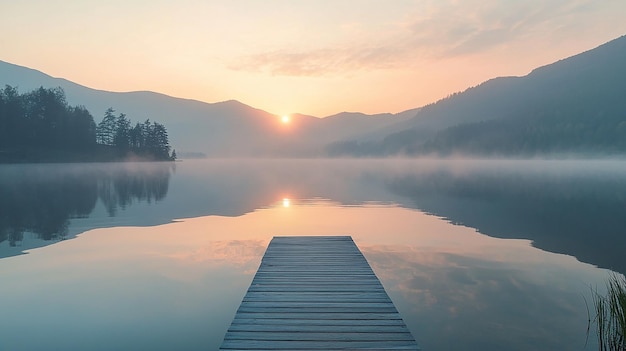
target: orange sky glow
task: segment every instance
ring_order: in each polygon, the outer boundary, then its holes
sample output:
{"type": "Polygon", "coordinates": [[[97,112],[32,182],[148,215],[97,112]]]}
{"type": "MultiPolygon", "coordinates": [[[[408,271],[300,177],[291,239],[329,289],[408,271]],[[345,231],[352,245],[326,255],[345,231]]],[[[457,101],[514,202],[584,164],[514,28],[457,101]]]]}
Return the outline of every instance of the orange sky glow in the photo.
{"type": "Polygon", "coordinates": [[[0,60],[32,68],[97,89],[116,91],[150,90],[174,96],[212,102],[234,99],[278,115],[301,113],[322,117],[344,111],[357,111],[366,113],[399,112],[424,105],[497,76],[525,75],[535,68],[595,47],[626,33],[626,2],[619,0],[561,0],[557,1],[469,0],[460,2],[451,0],[363,0],[356,3],[350,0],[255,1],[251,0],[208,1],[190,0],[73,1],[67,0],[32,0],[0,3],[0,30],[5,34],[0,41],[0,60]]]}

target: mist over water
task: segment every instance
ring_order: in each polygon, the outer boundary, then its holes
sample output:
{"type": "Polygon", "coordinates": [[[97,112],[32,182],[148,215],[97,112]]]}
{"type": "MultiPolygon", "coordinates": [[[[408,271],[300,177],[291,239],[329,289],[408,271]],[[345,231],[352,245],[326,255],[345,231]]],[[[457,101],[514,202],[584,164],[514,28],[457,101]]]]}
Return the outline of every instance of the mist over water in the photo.
{"type": "Polygon", "coordinates": [[[394,160],[323,159],[317,160],[203,160],[156,164],[18,165],[0,166],[0,269],[3,281],[0,294],[10,307],[0,316],[0,349],[40,350],[44,343],[68,350],[84,349],[96,339],[103,349],[217,349],[270,239],[275,235],[352,235],[366,256],[419,343],[427,350],[499,349],[584,349],[587,317],[583,297],[592,285],[602,285],[608,272],[595,266],[626,273],[622,252],[626,244],[626,164],[620,160],[587,161],[435,160],[394,160]],[[23,341],[18,331],[35,325],[48,331],[40,341],[23,341]]]}

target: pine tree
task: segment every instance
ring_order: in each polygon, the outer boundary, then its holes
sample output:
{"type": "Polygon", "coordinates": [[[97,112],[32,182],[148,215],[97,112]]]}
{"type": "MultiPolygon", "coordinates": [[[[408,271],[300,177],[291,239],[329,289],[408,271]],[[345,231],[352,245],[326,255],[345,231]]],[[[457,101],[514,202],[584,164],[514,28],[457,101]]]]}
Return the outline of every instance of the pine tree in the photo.
{"type": "Polygon", "coordinates": [[[115,110],[112,108],[108,108],[102,120],[98,125],[96,131],[97,143],[103,145],[114,145],[114,141],[115,133],[116,129],[117,119],[114,114],[115,110]]]}

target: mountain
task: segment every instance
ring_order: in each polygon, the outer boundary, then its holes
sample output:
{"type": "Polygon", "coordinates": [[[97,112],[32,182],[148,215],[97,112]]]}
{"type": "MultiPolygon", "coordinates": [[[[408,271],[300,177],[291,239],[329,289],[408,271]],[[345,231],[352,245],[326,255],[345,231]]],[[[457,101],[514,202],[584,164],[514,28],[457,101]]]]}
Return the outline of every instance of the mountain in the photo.
{"type": "Polygon", "coordinates": [[[534,70],[525,77],[506,77],[496,78],[422,108],[414,118],[388,127],[385,133],[378,134],[374,142],[370,135],[334,143],[327,148],[334,155],[351,154],[363,155],[416,154],[466,154],[500,156],[523,156],[576,154],[589,155],[626,153],[626,60],[626,35],[589,51],[534,70]]]}
{"type": "Polygon", "coordinates": [[[413,116],[416,111],[411,110],[395,115],[390,114],[370,115],[355,113],[343,113],[325,118],[294,114],[289,125],[280,125],[278,116],[233,100],[215,103],[209,103],[193,100],[177,98],[153,92],[142,91],[134,92],[112,92],[92,89],[61,78],[54,78],[39,71],[0,61],[0,86],[7,85],[18,87],[20,92],[26,92],[43,86],[47,88],[60,87],[64,90],[69,104],[85,106],[91,113],[98,124],[106,109],[112,107],[119,113],[125,113],[132,121],[139,122],[148,119],[164,124],[168,131],[171,145],[176,149],[179,156],[195,154],[203,154],[209,157],[296,157],[321,155],[325,144],[370,133],[413,116]]]}
{"type": "Polygon", "coordinates": [[[297,123],[297,130],[289,130],[289,135],[294,139],[292,145],[315,145],[315,155],[325,155],[324,149],[327,144],[350,138],[361,137],[365,135],[376,134],[388,127],[410,119],[417,114],[420,108],[416,108],[395,114],[387,113],[369,115],[357,112],[343,112],[320,119],[311,119],[311,117],[297,114],[292,116],[293,120],[297,123]]]}
{"type": "Polygon", "coordinates": [[[626,100],[623,93],[626,89],[626,35],[586,52],[537,69],[523,77],[502,77],[493,79],[422,108],[395,114],[366,115],[361,113],[345,112],[323,118],[294,114],[290,123],[282,126],[278,116],[234,100],[213,103],[177,98],[153,92],[111,92],[92,89],[60,78],[54,78],[38,71],[0,61],[0,85],[17,86],[22,93],[40,87],[60,87],[64,89],[69,104],[84,105],[99,123],[106,108],[112,107],[135,121],[151,120],[160,122],[167,127],[172,145],[180,155],[193,153],[216,157],[304,157],[358,155],[371,156],[435,154],[442,155],[459,154],[505,156],[625,154],[626,150],[626,100]]]}

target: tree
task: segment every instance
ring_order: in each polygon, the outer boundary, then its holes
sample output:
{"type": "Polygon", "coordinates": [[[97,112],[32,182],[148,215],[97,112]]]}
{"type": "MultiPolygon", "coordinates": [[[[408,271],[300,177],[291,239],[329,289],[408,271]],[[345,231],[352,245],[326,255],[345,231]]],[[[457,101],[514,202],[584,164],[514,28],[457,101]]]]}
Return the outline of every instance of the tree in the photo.
{"type": "Polygon", "coordinates": [[[134,128],[132,128],[129,132],[129,137],[130,147],[135,150],[139,149],[143,147],[145,143],[142,124],[138,123],[137,123],[134,128]]]}
{"type": "Polygon", "coordinates": [[[105,114],[102,120],[98,125],[96,135],[97,139],[97,143],[103,145],[114,145],[114,139],[117,126],[117,119],[114,114],[115,110],[112,108],[108,108],[105,112],[105,114]]]}
{"type": "Polygon", "coordinates": [[[96,143],[96,126],[92,116],[84,106],[78,106],[69,108],[69,117],[70,125],[67,130],[67,138],[66,140],[69,146],[75,148],[86,148],[91,149],[96,143]]]}
{"type": "Polygon", "coordinates": [[[129,119],[127,118],[125,114],[121,113],[116,119],[115,130],[114,134],[113,143],[116,147],[122,151],[127,151],[130,146],[130,127],[131,123],[129,119]]]}
{"type": "Polygon", "coordinates": [[[152,127],[152,136],[154,144],[152,152],[154,156],[158,159],[163,160],[169,159],[170,155],[169,154],[170,148],[167,131],[164,125],[155,122],[152,127]]]}
{"type": "Polygon", "coordinates": [[[6,85],[4,89],[0,90],[0,148],[7,147],[13,147],[21,144],[24,142],[22,139],[25,133],[24,128],[25,130],[25,112],[24,99],[18,92],[16,88],[6,85]]]}
{"type": "Polygon", "coordinates": [[[27,143],[32,146],[39,147],[62,147],[64,143],[64,136],[63,132],[67,125],[66,121],[67,117],[68,107],[63,90],[59,88],[48,89],[41,87],[24,95],[25,96],[27,134],[24,136],[27,143]]]}

